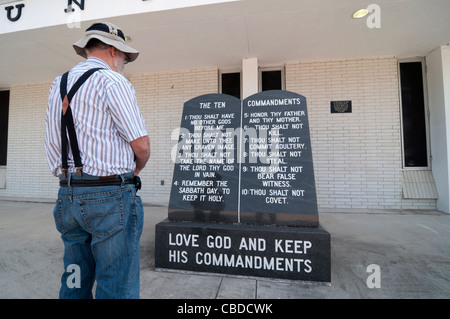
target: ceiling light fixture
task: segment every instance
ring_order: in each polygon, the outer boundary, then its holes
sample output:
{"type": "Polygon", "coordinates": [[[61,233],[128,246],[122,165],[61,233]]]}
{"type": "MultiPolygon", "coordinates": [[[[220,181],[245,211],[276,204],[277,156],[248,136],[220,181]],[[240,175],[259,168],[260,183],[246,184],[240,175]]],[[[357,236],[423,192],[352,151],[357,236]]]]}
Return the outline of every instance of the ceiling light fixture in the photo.
{"type": "Polygon", "coordinates": [[[367,9],[361,9],[353,13],[352,17],[356,19],[362,18],[366,16],[369,12],[367,9]]]}

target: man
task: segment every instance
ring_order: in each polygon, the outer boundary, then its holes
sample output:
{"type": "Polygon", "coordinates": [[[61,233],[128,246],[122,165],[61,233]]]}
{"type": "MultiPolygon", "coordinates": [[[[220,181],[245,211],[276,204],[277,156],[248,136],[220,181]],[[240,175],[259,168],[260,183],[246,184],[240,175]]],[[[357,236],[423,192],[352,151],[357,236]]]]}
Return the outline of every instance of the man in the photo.
{"type": "Polygon", "coordinates": [[[54,213],[56,228],[61,234],[65,249],[64,256],[64,272],[61,279],[60,298],[93,298],[93,285],[96,280],[95,298],[139,298],[140,240],[143,224],[143,209],[141,199],[136,193],[140,186],[138,175],[145,166],[150,154],[150,142],[143,118],[138,108],[134,89],[128,80],[120,74],[126,63],[134,61],[140,53],[127,45],[122,30],[110,23],[96,23],[87,29],[83,38],[73,45],[76,53],[87,59],[62,76],[57,77],[51,86],[46,117],[46,131],[45,148],[48,164],[52,173],[60,178],[60,187],[54,213]]]}

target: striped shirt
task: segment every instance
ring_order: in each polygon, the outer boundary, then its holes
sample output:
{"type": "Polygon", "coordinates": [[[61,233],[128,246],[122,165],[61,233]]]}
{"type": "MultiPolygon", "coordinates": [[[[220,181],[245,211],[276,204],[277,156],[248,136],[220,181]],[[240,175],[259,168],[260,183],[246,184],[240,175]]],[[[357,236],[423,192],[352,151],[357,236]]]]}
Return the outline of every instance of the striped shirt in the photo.
{"type": "MultiPolygon", "coordinates": [[[[71,89],[78,78],[86,71],[93,68],[105,68],[94,73],[80,88],[74,96],[70,104],[72,110],[75,128],[80,151],[81,160],[83,164],[83,172],[96,176],[105,176],[128,173],[135,170],[134,154],[129,142],[148,135],[144,120],[138,108],[134,89],[130,82],[122,75],[112,70],[102,59],[91,57],[76,66],[69,72],[67,92],[71,89]]],[[[55,177],[61,174],[61,119],[62,102],[60,94],[60,87],[61,75],[55,79],[50,89],[46,117],[45,151],[49,168],[55,177]]],[[[69,172],[75,172],[72,153],[69,146],[68,158],[69,172]]]]}

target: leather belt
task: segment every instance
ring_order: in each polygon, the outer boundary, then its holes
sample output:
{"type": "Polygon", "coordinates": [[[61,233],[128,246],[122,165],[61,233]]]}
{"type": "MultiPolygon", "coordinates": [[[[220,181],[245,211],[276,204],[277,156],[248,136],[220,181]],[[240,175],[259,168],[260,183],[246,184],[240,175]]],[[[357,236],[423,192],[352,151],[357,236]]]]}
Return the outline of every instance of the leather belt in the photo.
{"type": "MultiPolygon", "coordinates": [[[[125,178],[122,183],[122,179],[112,178],[108,179],[104,178],[96,180],[70,180],[70,187],[82,187],[105,186],[119,186],[123,184],[134,184],[137,190],[141,189],[141,181],[139,177],[140,176],[136,176],[132,178],[125,178]]],[[[68,180],[61,180],[59,183],[61,187],[68,187],[69,183],[68,180]]]]}

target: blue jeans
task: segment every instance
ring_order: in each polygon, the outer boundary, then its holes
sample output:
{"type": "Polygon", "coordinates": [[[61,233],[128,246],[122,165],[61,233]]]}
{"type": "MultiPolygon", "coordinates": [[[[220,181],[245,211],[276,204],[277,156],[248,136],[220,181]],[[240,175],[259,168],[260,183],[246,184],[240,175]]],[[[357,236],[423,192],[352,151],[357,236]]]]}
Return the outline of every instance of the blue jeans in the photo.
{"type": "MultiPolygon", "coordinates": [[[[56,226],[61,235],[65,250],[64,255],[64,271],[61,280],[60,298],[77,299],[93,299],[92,288],[96,280],[95,297],[111,299],[139,298],[140,250],[140,238],[143,226],[143,210],[141,198],[136,195],[135,185],[130,184],[114,186],[66,187],[60,187],[56,204],[53,213],[56,226]]],[[[83,179],[88,181],[99,177],[84,174],[81,178],[69,173],[71,181],[83,179]]],[[[121,175],[125,178],[131,178],[133,173],[121,175]]]]}

